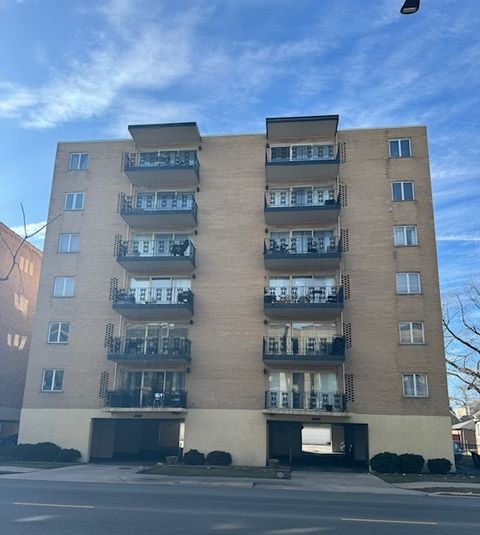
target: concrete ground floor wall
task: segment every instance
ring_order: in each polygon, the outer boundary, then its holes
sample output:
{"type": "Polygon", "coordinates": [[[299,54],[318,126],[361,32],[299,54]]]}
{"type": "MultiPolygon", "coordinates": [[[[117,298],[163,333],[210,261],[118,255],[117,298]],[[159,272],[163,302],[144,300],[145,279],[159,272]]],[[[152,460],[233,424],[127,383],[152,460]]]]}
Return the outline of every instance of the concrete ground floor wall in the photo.
{"type": "MultiPolygon", "coordinates": [[[[222,450],[231,452],[234,464],[243,465],[264,466],[268,455],[267,421],[313,422],[312,418],[323,425],[336,424],[366,424],[368,428],[368,458],[384,451],[399,453],[415,453],[423,455],[425,459],[445,457],[453,461],[453,455],[451,433],[451,422],[449,416],[424,416],[370,415],[352,414],[348,417],[335,416],[297,415],[268,415],[256,410],[191,409],[175,417],[182,418],[185,423],[184,452],[194,448],[205,453],[214,450],[222,450]]],[[[93,419],[106,419],[133,418],[135,414],[115,415],[102,410],[80,409],[23,409],[20,422],[19,443],[51,441],[65,448],[77,448],[82,454],[82,461],[88,461],[90,457],[93,423],[93,419]]],[[[159,413],[143,415],[147,418],[155,417],[166,418],[170,416],[159,413]]]]}

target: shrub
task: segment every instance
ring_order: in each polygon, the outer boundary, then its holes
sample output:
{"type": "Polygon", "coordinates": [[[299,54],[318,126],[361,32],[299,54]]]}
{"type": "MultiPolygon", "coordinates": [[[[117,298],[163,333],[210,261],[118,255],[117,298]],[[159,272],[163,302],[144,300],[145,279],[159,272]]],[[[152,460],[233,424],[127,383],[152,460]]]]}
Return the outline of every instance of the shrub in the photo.
{"type": "Polygon", "coordinates": [[[399,459],[397,454],[389,452],[385,452],[375,455],[370,461],[370,465],[373,471],[381,473],[395,473],[399,471],[399,459]]]}
{"type": "Polygon", "coordinates": [[[184,464],[191,465],[201,465],[205,464],[205,455],[197,450],[195,449],[191,449],[183,455],[183,460],[184,464]]]}
{"type": "Polygon", "coordinates": [[[228,466],[232,464],[232,458],[230,453],[223,451],[215,450],[208,453],[206,459],[207,464],[212,465],[228,466]]]}
{"type": "Polygon", "coordinates": [[[436,458],[434,459],[429,459],[427,462],[427,466],[430,473],[437,474],[445,474],[451,471],[452,464],[449,459],[443,458],[436,458]]]}
{"type": "Polygon", "coordinates": [[[425,462],[423,456],[409,453],[399,455],[399,469],[400,473],[418,474],[422,472],[425,462]]]}
{"type": "Polygon", "coordinates": [[[61,449],[59,453],[57,454],[56,461],[61,462],[74,462],[78,460],[81,456],[81,454],[79,450],[73,449],[61,449]]]}
{"type": "Polygon", "coordinates": [[[28,460],[30,452],[33,446],[32,444],[19,444],[12,447],[8,452],[8,458],[14,460],[28,460]]]}
{"type": "Polygon", "coordinates": [[[43,442],[45,443],[31,444],[19,444],[11,448],[8,454],[8,458],[14,460],[39,461],[55,461],[61,449],[59,446],[50,442],[43,442]]]}

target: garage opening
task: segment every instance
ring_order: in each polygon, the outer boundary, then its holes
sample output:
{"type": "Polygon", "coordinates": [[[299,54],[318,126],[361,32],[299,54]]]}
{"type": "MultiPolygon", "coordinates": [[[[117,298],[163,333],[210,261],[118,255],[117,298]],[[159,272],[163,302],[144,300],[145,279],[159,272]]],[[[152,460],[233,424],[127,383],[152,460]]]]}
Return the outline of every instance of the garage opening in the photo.
{"type": "Polygon", "coordinates": [[[91,461],[147,461],[156,462],[163,461],[167,455],[181,455],[183,448],[184,422],[180,420],[150,419],[93,419],[91,450],[91,461]]]}
{"type": "Polygon", "coordinates": [[[363,471],[368,469],[368,426],[364,424],[346,424],[342,423],[322,424],[288,421],[276,422],[268,421],[269,449],[269,458],[275,458],[298,469],[339,470],[358,470],[363,471]]]}

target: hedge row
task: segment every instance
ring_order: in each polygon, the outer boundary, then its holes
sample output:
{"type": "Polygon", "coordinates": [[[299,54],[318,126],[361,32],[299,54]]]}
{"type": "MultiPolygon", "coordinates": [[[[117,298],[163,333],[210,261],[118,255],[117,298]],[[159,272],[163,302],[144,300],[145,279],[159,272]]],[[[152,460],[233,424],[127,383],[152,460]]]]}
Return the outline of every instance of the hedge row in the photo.
{"type": "Polygon", "coordinates": [[[38,461],[49,462],[53,461],[62,462],[75,462],[81,457],[81,453],[75,449],[64,449],[53,443],[49,442],[41,442],[43,443],[31,444],[19,444],[4,448],[1,454],[5,459],[23,461],[38,461]]]}
{"type": "MultiPolygon", "coordinates": [[[[370,460],[370,465],[373,471],[381,473],[390,473],[417,474],[422,472],[425,464],[425,460],[423,456],[415,454],[407,453],[398,455],[390,452],[384,452],[376,455],[370,460]]],[[[439,474],[445,474],[450,471],[452,464],[448,459],[443,458],[439,459],[428,459],[427,466],[430,473],[439,474]]]]}
{"type": "Polygon", "coordinates": [[[206,455],[202,453],[195,449],[191,449],[183,455],[183,460],[184,464],[191,465],[204,465],[206,461],[208,465],[228,466],[232,464],[232,458],[230,453],[223,451],[216,450],[210,452],[206,455]]]}

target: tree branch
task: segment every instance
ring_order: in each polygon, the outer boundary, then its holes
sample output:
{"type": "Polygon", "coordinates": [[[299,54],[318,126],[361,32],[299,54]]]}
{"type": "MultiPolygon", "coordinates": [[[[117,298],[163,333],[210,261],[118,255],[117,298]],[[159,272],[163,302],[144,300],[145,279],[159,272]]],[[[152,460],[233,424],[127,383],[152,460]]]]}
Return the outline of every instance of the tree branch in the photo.
{"type": "MultiPolygon", "coordinates": [[[[34,236],[43,230],[49,225],[59,218],[63,213],[62,211],[56,216],[47,222],[35,231],[30,234],[27,234],[26,227],[26,221],[24,209],[22,203],[21,205],[25,234],[20,243],[17,247],[14,252],[8,247],[9,250],[12,256],[12,261],[10,267],[7,272],[5,276],[0,276],[0,282],[4,282],[8,280],[13,270],[17,264],[17,257],[21,248],[26,241],[34,236]]],[[[5,241],[2,236],[2,240],[5,241]]]]}

